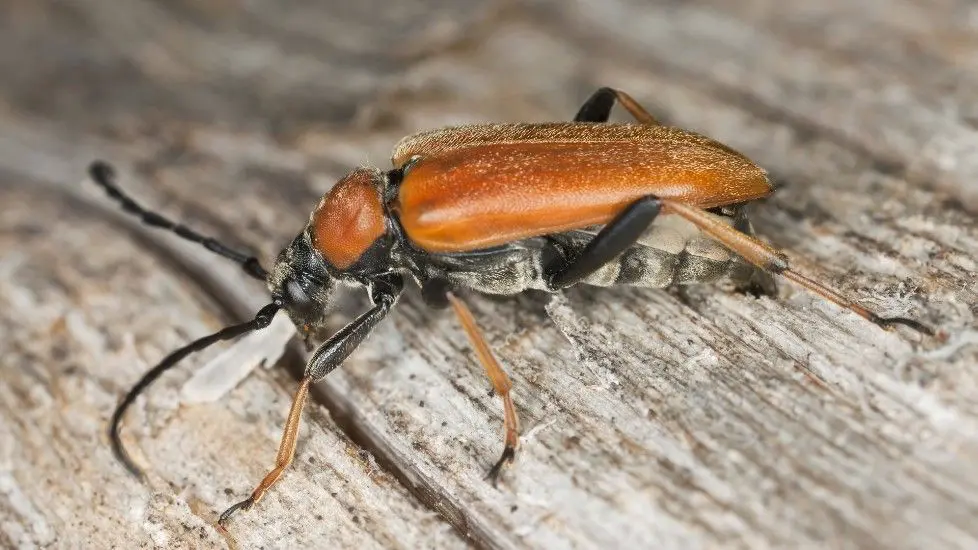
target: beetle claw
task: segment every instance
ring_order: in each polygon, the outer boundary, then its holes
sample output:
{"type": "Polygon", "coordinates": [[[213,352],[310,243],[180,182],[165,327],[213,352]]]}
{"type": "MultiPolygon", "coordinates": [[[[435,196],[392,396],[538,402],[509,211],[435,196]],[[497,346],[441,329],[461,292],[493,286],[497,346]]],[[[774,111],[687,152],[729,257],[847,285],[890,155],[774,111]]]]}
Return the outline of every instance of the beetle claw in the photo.
{"type": "Polygon", "coordinates": [[[505,466],[511,465],[515,457],[515,449],[507,444],[501,456],[488,472],[484,478],[491,483],[494,488],[498,488],[498,481],[503,468],[505,466]]]}
{"type": "Polygon", "coordinates": [[[219,517],[218,524],[221,528],[224,528],[231,516],[235,514],[239,510],[249,510],[254,503],[254,499],[250,497],[233,505],[223,512],[219,517]]]}

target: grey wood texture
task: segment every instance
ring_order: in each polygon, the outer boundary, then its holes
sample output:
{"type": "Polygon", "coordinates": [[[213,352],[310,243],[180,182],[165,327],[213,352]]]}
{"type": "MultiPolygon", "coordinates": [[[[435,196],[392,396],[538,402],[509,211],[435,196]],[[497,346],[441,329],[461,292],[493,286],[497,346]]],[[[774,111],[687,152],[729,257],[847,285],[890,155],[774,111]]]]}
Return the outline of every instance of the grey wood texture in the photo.
{"type": "MultiPolygon", "coordinates": [[[[481,479],[501,449],[501,408],[452,314],[427,310],[412,294],[343,367],[314,389],[293,467],[259,506],[234,518],[230,531],[239,548],[978,548],[978,281],[978,101],[978,12],[971,2],[946,0],[686,1],[605,0],[509,2],[412,0],[394,2],[5,0],[0,9],[0,546],[19,548],[211,548],[229,544],[212,526],[221,510],[245,496],[270,466],[305,352],[296,344],[272,369],[259,368],[217,402],[187,403],[180,396],[190,373],[221,352],[210,349],[159,382],[126,419],[126,441],[151,474],[148,486],[133,481],[110,456],[104,425],[116,401],[139,374],[176,346],[254,313],[268,295],[234,267],[181,240],[133,225],[83,179],[86,164],[96,156],[118,164],[126,187],[148,205],[239,246],[252,246],[267,263],[300,230],[317,199],[347,170],[362,163],[386,167],[391,146],[406,133],[460,122],[568,119],[596,87],[624,88],[666,122],[707,133],[746,153],[771,172],[780,189],[755,209],[755,225],[763,238],[784,249],[795,266],[881,312],[920,319],[943,330],[942,338],[923,338],[908,330],[885,331],[783,282],[779,300],[736,295],[726,284],[675,291],[587,288],[501,300],[465,295],[514,383],[524,435],[518,457],[497,490],[481,479]]],[[[367,302],[354,294],[339,301],[334,326],[353,318],[367,302]]]]}

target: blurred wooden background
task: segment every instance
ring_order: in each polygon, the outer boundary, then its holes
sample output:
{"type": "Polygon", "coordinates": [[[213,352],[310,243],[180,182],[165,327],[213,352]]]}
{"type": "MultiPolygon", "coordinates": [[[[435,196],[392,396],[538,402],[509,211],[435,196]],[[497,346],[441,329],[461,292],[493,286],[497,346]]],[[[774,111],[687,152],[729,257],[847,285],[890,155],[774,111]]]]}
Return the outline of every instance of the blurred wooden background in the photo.
{"type": "MultiPolygon", "coordinates": [[[[222,509],[245,496],[270,465],[304,354],[298,345],[273,369],[259,369],[217,403],[182,404],[179,391],[192,370],[220,351],[212,349],[161,381],[128,415],[126,439],[150,473],[150,485],[140,485],[110,458],[104,424],[119,397],[141,372],[174,347],[252,313],[266,298],[265,290],[225,262],[177,239],[135,227],[84,180],[85,165],[96,156],[118,164],[126,187],[144,202],[237,245],[255,246],[267,263],[300,228],[317,199],[345,171],[363,162],[387,167],[390,146],[406,133],[461,121],[567,120],[592,90],[603,84],[626,89],[665,121],[713,135],[752,157],[772,172],[781,190],[755,210],[759,232],[787,252],[797,266],[885,313],[923,319],[947,332],[945,343],[902,330],[886,332],[784,283],[780,300],[746,298],[721,285],[687,292],[575,289],[555,298],[531,295],[509,300],[469,299],[514,381],[524,432],[521,453],[498,490],[481,480],[500,449],[501,409],[453,318],[424,308],[413,295],[342,368],[315,389],[293,468],[258,507],[237,517],[230,528],[241,548],[978,548],[978,287],[975,273],[978,254],[978,6],[965,0],[742,0],[525,2],[417,0],[352,2],[197,0],[4,0],[0,13],[0,546],[18,548],[211,548],[227,544],[211,526],[222,509]]],[[[358,312],[361,297],[336,312],[336,326],[358,312]]]]}

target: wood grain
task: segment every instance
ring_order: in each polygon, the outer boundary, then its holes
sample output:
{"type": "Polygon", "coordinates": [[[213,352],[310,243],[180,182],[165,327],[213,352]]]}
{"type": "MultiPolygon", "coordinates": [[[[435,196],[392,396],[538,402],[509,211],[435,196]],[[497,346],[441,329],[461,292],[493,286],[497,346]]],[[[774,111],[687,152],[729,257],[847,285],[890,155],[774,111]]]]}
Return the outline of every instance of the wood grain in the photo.
{"type": "MultiPolygon", "coordinates": [[[[747,154],[772,173],[780,189],[756,208],[755,227],[800,268],[887,315],[909,315],[941,328],[947,339],[926,339],[908,331],[886,332],[784,283],[779,300],[747,298],[722,285],[677,291],[574,289],[555,297],[532,294],[504,300],[465,295],[511,377],[525,435],[516,463],[497,490],[481,479],[502,447],[502,410],[455,320],[409,296],[346,365],[315,389],[294,466],[259,506],[237,518],[230,528],[240,547],[515,548],[974,548],[978,542],[978,370],[978,221],[974,72],[978,56],[973,7],[967,1],[681,2],[608,1],[503,3],[418,0],[397,3],[156,1],[62,3],[15,0],[0,5],[0,340],[4,349],[0,390],[0,547],[219,547],[227,544],[210,525],[225,506],[247,494],[270,464],[303,356],[298,345],[272,370],[258,369],[220,402],[181,403],[178,392],[188,373],[219,352],[212,349],[161,382],[127,419],[127,440],[150,467],[151,484],[141,487],[113,462],[103,434],[110,408],[140,372],[174,346],[252,313],[267,296],[234,267],[189,244],[135,226],[82,181],[87,161],[100,156],[120,165],[127,188],[147,203],[236,245],[253,245],[266,262],[299,230],[321,194],[354,165],[387,166],[391,146],[404,134],[457,122],[566,120],[600,84],[625,88],[662,120],[710,135],[747,154]]],[[[344,296],[334,316],[337,328],[365,305],[362,296],[344,296]]]]}

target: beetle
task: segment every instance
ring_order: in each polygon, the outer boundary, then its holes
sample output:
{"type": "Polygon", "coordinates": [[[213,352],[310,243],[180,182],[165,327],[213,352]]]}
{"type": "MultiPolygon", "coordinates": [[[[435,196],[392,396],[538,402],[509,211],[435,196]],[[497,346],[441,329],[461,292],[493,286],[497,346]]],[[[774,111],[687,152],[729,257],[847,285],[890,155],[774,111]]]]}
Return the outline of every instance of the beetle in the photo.
{"type": "Polygon", "coordinates": [[[713,281],[725,276],[768,295],[777,292],[772,275],[779,275],[883,328],[901,324],[931,336],[934,331],[913,319],[880,316],[792,269],[786,256],[754,236],[745,206],[774,192],[766,171],[737,151],[701,134],[661,124],[624,91],[603,86],[589,97],[571,122],[466,125],[416,133],[401,140],[393,149],[391,170],[359,167],[341,179],[320,199],[304,229],[281,251],[271,271],[263,268],[256,257],[241,253],[139,205],[117,186],[114,168],[99,160],[90,165],[89,176],[126,210],[146,224],[171,231],[241,265],[247,274],[266,283],[273,299],[252,320],[225,328],[176,350],[147,372],[122,399],[111,419],[109,431],[114,454],[135,476],[143,475],[121,444],[120,429],[125,411],[143,390],[190,353],[268,325],[279,310],[284,310],[306,339],[324,327],[334,289],[341,284],[365,287],[373,306],[314,349],[290,409],[274,467],[247,498],[231,506],[219,518],[222,527],[236,511],[254,506],[282,474],[294,456],[300,417],[310,387],[339,366],[393,309],[408,278],[418,283],[424,302],[432,307],[453,309],[504,407],[504,450],[487,474],[494,484],[504,466],[513,461],[519,441],[517,414],[510,395],[511,383],[457,292],[462,288],[494,295],[510,295],[532,289],[555,292],[576,284],[599,286],[626,285],[655,288],[713,281]],[[616,102],[636,120],[615,124],[608,120],[616,102]]]}

